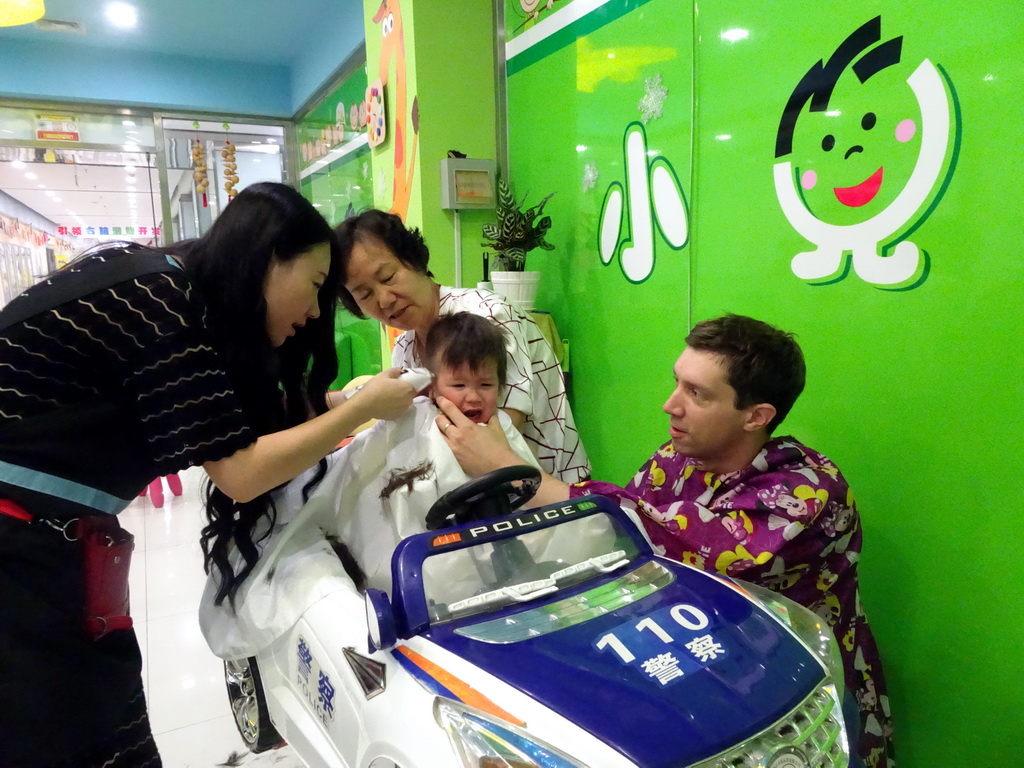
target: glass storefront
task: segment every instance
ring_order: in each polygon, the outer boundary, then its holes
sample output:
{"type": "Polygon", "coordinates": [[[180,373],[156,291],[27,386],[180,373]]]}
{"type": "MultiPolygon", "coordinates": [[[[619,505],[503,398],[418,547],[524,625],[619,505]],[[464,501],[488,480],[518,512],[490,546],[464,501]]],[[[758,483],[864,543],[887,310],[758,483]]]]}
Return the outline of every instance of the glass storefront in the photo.
{"type": "Polygon", "coordinates": [[[0,108],[0,306],[81,251],[102,241],[125,240],[154,245],[202,235],[234,194],[255,181],[285,181],[288,177],[287,124],[239,121],[232,118],[169,115],[138,110],[60,105],[6,104],[0,108]]]}

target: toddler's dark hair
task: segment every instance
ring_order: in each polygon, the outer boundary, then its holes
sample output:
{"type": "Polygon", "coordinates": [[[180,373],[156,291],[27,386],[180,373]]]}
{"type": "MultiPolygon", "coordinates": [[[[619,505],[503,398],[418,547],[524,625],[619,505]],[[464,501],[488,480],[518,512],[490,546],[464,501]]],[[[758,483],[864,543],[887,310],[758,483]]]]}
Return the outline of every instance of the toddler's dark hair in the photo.
{"type": "Polygon", "coordinates": [[[425,344],[425,364],[434,375],[441,364],[454,369],[466,363],[472,371],[478,371],[487,361],[495,361],[499,384],[504,386],[507,373],[507,353],[505,345],[504,331],[498,326],[485,318],[468,312],[461,312],[442,316],[431,326],[425,344]]]}

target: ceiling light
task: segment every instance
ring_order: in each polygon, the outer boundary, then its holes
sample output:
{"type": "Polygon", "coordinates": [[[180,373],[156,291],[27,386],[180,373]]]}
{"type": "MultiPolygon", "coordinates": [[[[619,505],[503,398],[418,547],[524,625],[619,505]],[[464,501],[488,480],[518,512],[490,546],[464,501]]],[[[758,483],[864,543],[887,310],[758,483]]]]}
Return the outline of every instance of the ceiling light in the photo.
{"type": "Polygon", "coordinates": [[[127,152],[139,152],[139,145],[132,143],[128,143],[123,145],[123,149],[127,152]]]}
{"type": "Polygon", "coordinates": [[[11,163],[12,168],[19,169],[26,167],[26,164],[22,161],[16,160],[11,163]]]}
{"type": "Polygon", "coordinates": [[[51,190],[47,190],[45,193],[46,196],[53,197],[55,194],[56,193],[51,190]]]}
{"type": "Polygon", "coordinates": [[[53,199],[54,202],[60,202],[62,198],[54,196],[53,199]]]}
{"type": "Polygon", "coordinates": [[[137,22],[137,13],[135,7],[127,3],[121,2],[110,2],[105,7],[105,15],[107,19],[112,25],[122,28],[130,28],[135,26],[137,22]]]}
{"type": "Polygon", "coordinates": [[[128,186],[127,189],[127,191],[131,192],[135,192],[136,190],[137,189],[133,186],[128,186]]]}
{"type": "Polygon", "coordinates": [[[125,168],[126,172],[130,173],[134,173],[136,169],[135,165],[127,164],[126,163],[125,168]]]}
{"type": "Polygon", "coordinates": [[[33,180],[37,178],[37,175],[33,173],[29,172],[28,172],[24,176],[28,179],[33,180]]]}
{"type": "Polygon", "coordinates": [[[43,16],[45,12],[43,0],[4,0],[0,5],[0,26],[15,26],[35,22],[43,16]]]}
{"type": "Polygon", "coordinates": [[[123,126],[135,126],[136,124],[134,121],[130,120],[123,120],[122,123],[123,126]]]}

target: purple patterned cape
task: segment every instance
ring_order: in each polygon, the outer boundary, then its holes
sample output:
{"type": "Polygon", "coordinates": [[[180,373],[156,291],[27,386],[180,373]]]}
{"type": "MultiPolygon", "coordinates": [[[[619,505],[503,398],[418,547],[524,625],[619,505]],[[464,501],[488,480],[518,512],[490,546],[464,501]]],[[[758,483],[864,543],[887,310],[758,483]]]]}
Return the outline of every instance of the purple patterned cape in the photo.
{"type": "Polygon", "coordinates": [[[719,475],[701,470],[699,461],[676,453],[671,443],[664,444],[636,474],[625,489],[603,482],[586,482],[572,487],[572,497],[594,493],[608,496],[625,507],[637,510],[652,543],[669,558],[766,586],[811,609],[831,625],[843,656],[847,689],[853,693],[861,710],[860,757],[868,767],[892,768],[891,723],[881,662],[870,628],[860,606],[856,568],[861,549],[861,527],[853,495],[840,471],[828,458],[788,437],[771,439],[746,469],[719,475]]]}

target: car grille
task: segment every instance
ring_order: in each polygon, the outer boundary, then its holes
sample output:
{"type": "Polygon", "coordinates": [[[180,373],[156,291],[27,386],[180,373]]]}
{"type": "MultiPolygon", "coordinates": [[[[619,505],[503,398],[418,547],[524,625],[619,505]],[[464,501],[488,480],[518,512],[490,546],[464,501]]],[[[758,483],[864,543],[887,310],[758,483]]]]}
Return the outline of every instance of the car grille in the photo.
{"type": "Polygon", "coordinates": [[[828,684],[817,689],[790,713],[769,728],[743,744],[702,762],[694,764],[688,768],[846,768],[849,764],[849,747],[842,723],[841,712],[834,686],[828,684]]]}

